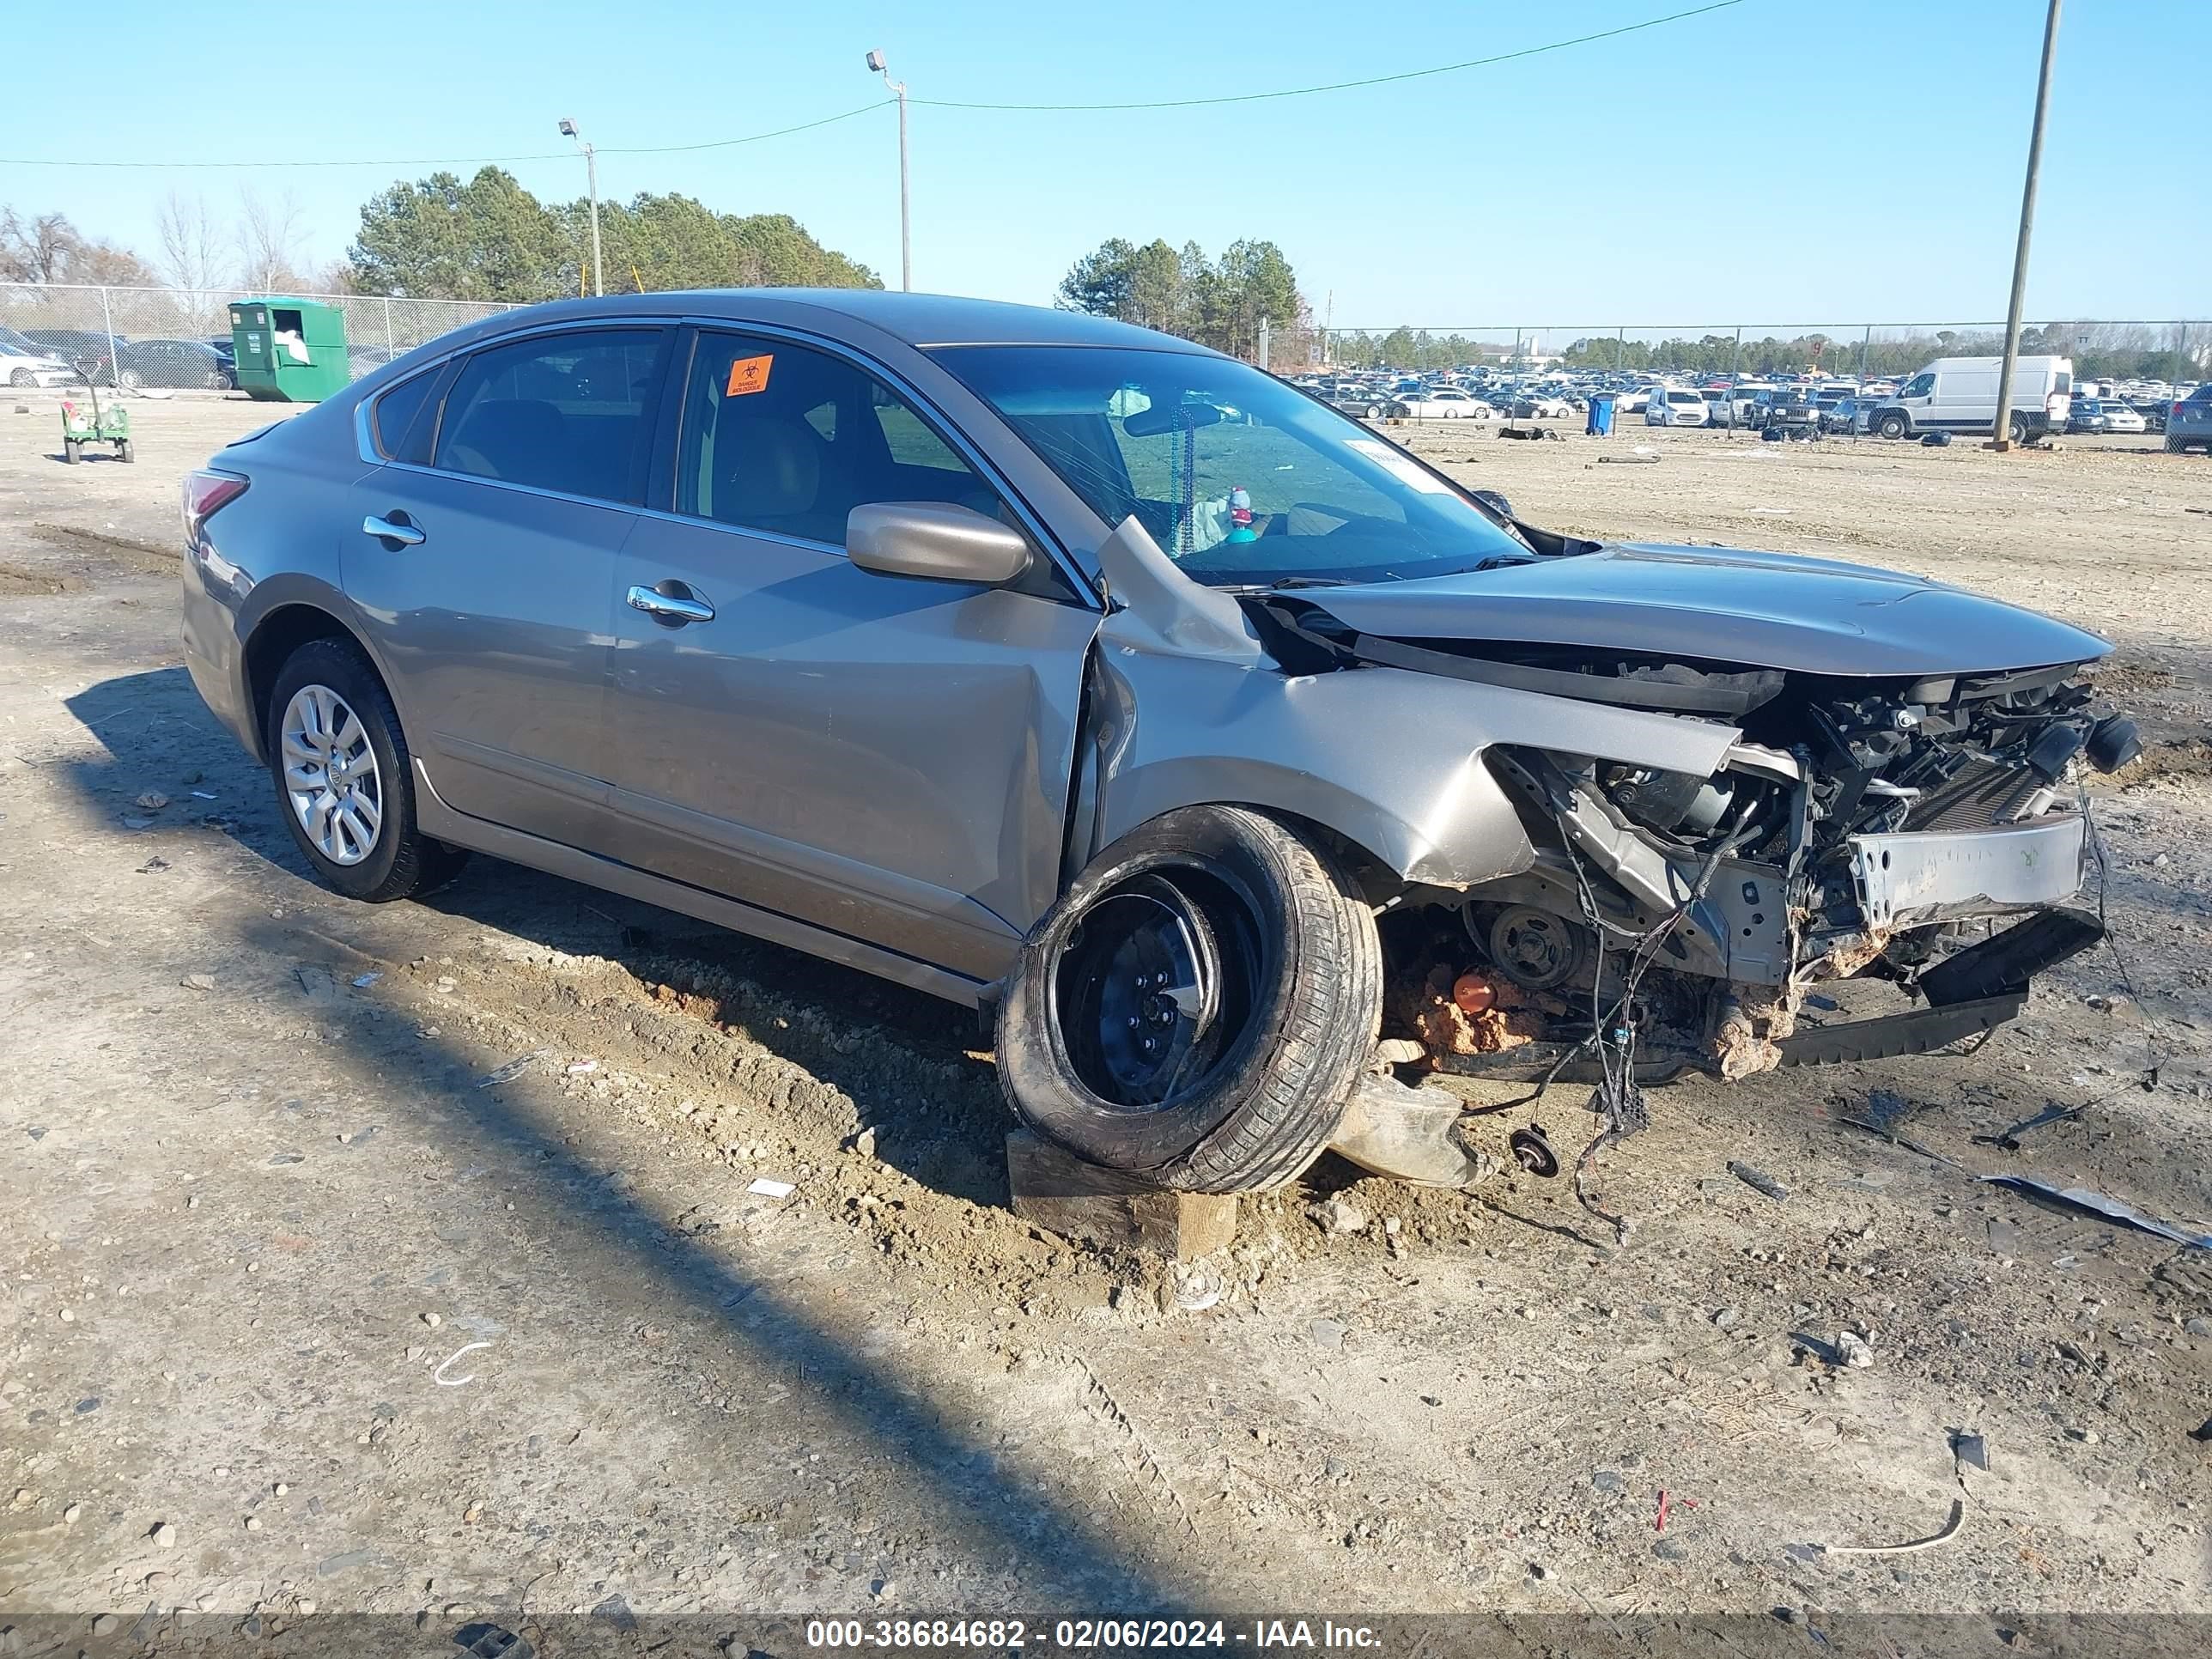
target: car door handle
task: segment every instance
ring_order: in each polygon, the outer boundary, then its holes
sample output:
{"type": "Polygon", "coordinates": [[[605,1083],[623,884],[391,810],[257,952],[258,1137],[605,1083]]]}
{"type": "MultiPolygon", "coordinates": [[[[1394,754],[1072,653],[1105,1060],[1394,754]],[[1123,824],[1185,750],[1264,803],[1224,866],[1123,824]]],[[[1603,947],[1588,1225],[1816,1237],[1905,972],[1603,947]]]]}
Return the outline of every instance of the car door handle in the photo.
{"type": "Polygon", "coordinates": [[[374,515],[364,517],[361,529],[365,535],[407,545],[421,544],[426,538],[424,531],[407,522],[374,515]]]}
{"type": "Polygon", "coordinates": [[[694,597],[670,595],[647,586],[637,585],[629,587],[626,602],[632,607],[666,622],[679,623],[711,621],[716,614],[712,605],[694,597]]]}

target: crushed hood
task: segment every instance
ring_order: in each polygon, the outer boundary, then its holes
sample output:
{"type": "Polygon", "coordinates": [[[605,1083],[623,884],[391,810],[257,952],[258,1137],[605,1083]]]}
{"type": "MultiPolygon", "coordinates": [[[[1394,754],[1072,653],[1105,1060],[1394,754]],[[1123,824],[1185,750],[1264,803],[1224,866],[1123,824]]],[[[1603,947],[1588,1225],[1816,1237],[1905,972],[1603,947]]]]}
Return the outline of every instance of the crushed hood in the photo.
{"type": "Polygon", "coordinates": [[[1872,677],[1991,672],[2084,661],[2106,655],[2112,647],[2094,635],[2038,613],[1911,575],[1849,562],[1754,551],[1637,544],[1609,545],[1596,552],[1444,577],[1310,590],[1297,595],[1361,634],[1407,640],[1464,640],[1577,647],[1723,662],[1820,675],[1872,677]]]}

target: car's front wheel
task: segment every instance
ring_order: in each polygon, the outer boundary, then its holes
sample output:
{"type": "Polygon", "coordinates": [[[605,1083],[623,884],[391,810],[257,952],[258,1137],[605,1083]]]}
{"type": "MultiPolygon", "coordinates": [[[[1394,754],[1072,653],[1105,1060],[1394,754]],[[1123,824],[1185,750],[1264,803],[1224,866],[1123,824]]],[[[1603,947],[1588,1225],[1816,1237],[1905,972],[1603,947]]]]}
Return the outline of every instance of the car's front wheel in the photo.
{"type": "Polygon", "coordinates": [[[1182,808],[1139,828],[1100,854],[1039,925],[1024,947],[999,1012],[997,1048],[1001,1086],[1015,1113],[1036,1133],[1087,1161],[1175,1190],[1225,1193],[1279,1187],[1304,1170],[1330,1140],[1378,1032],[1382,954],[1372,914],[1331,856],[1282,821],[1244,807],[1182,808]]]}
{"type": "Polygon", "coordinates": [[[1877,423],[1875,428],[1881,436],[1890,439],[1900,439],[1907,435],[1910,427],[1906,417],[1899,414],[1885,415],[1877,423]]]}
{"type": "Polygon", "coordinates": [[[441,883],[459,870],[466,854],[422,836],[416,828],[409,750],[397,712],[383,682],[359,648],[348,641],[326,638],[309,641],[294,653],[276,678],[268,702],[265,743],[281,812],[295,843],[325,884],[348,896],[374,903],[398,899],[441,883]]]}

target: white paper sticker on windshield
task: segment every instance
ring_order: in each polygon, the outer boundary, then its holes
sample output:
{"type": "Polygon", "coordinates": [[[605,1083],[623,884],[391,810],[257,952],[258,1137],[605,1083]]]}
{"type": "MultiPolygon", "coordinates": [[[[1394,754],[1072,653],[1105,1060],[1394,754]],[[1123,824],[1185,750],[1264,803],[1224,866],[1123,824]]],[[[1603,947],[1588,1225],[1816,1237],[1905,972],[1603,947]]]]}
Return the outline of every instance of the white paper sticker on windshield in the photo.
{"type": "Polygon", "coordinates": [[[1451,494],[1452,487],[1382,441],[1369,439],[1349,439],[1345,445],[1380,465],[1402,482],[1421,492],[1430,494],[1451,494]]]}

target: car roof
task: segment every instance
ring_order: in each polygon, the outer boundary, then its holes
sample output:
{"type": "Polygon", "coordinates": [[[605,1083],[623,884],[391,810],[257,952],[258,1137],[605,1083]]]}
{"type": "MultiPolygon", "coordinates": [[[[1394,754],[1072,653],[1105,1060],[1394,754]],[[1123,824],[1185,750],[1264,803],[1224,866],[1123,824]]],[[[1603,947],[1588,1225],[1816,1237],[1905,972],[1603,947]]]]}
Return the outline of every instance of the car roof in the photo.
{"type": "Polygon", "coordinates": [[[854,319],[914,347],[987,343],[1125,347],[1219,356],[1206,348],[1158,332],[1083,313],[953,296],[871,289],[778,288],[681,290],[559,301],[505,313],[483,331],[486,335],[551,322],[675,313],[732,320],[822,326],[836,318],[854,319]]]}

